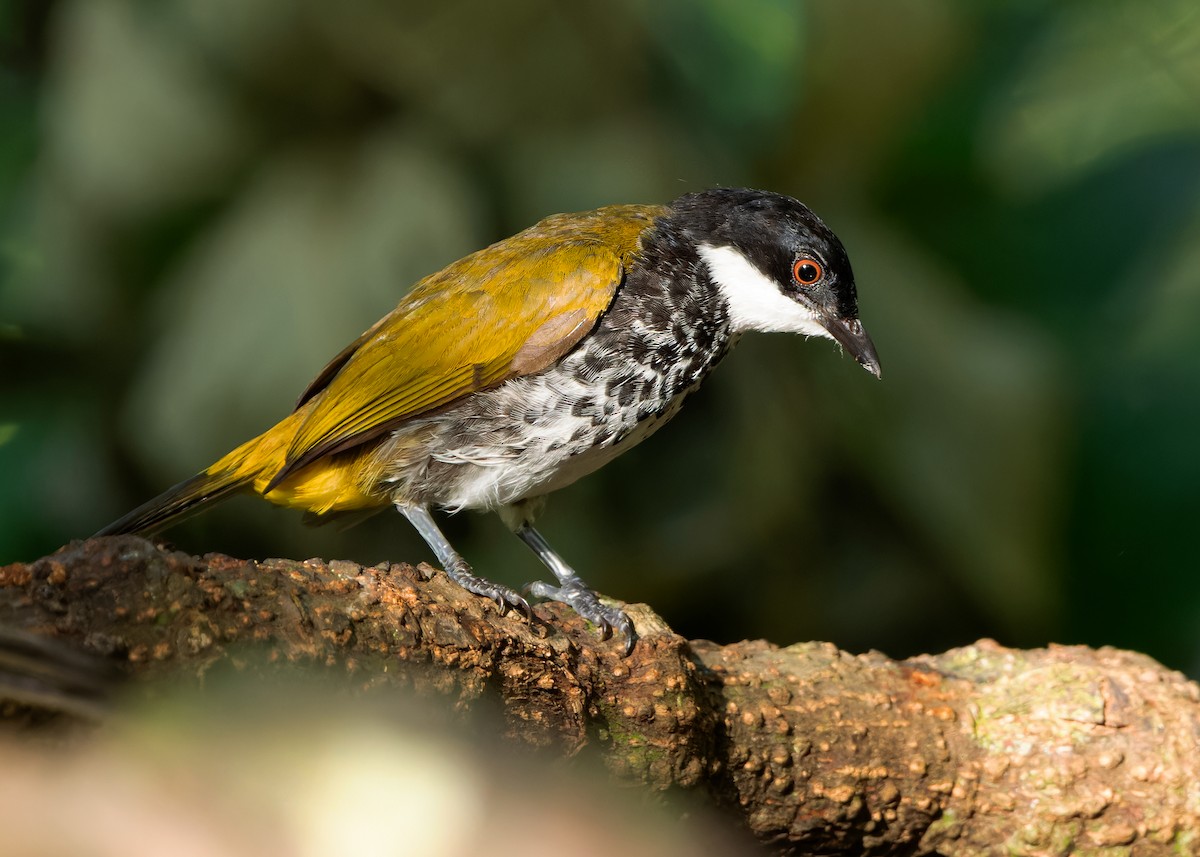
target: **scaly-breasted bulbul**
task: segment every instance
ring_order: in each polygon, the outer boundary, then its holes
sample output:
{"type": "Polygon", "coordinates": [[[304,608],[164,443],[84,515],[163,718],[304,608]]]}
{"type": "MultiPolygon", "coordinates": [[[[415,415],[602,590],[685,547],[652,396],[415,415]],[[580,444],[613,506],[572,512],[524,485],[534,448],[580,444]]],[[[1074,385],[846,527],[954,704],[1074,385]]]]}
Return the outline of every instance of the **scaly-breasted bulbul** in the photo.
{"type": "Polygon", "coordinates": [[[538,581],[526,588],[534,596],[565,602],[609,635],[614,627],[633,645],[634,627],[624,611],[604,604],[531,525],[546,495],[577,480],[643,440],[669,420],[745,331],[788,332],[834,339],[871,373],[881,373],[876,350],[858,319],[856,288],[846,252],[835,234],[803,204],[785,195],[746,189],[714,189],[683,196],[667,206],[621,205],[549,217],[422,280],[387,314],[333,359],[301,395],[292,414],[204,470],[105,528],[98,535],[152,531],[236,491],[251,491],[276,504],[305,510],[319,519],[392,505],[414,525],[453,581],[475,593],[530,613],[522,594],[478,576],[449,543],[431,516],[432,508],[494,510],[555,575],[557,586],[538,581]]]}

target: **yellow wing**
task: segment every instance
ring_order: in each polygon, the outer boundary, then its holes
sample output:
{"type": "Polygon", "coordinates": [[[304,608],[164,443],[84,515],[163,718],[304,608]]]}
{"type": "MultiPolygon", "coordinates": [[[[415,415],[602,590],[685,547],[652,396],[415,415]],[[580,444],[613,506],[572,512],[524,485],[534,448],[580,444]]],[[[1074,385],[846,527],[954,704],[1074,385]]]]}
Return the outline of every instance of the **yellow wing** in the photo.
{"type": "Polygon", "coordinates": [[[552,216],[513,237],[471,255],[419,282],[394,310],[338,355],[301,396],[299,405],[310,409],[292,437],[282,467],[261,492],[265,494],[288,476],[317,459],[371,440],[407,421],[450,404],[468,394],[496,386],[509,379],[542,371],[570,351],[592,328],[609,305],[623,279],[625,264],[637,252],[639,236],[663,210],[652,206],[615,206],[581,214],[552,216]]]}

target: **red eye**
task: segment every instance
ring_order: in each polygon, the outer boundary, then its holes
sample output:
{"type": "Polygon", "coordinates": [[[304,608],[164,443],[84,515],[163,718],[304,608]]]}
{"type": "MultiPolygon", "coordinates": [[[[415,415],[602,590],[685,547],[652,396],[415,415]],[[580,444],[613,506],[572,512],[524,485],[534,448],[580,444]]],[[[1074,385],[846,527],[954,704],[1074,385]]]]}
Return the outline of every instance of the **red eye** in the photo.
{"type": "Polygon", "coordinates": [[[805,286],[811,286],[820,280],[824,274],[822,265],[814,259],[809,257],[801,257],[794,262],[792,271],[794,279],[798,284],[805,286]]]}

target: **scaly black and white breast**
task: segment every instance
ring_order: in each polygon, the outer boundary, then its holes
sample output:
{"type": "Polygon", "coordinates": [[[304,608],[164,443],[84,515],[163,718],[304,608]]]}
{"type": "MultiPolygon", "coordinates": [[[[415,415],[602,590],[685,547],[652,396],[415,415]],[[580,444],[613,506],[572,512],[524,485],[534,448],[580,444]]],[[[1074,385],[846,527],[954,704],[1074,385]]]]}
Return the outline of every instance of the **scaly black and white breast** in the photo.
{"type": "Polygon", "coordinates": [[[670,241],[671,252],[650,240],[643,249],[643,261],[627,278],[596,328],[570,353],[544,372],[511,380],[494,389],[476,393],[436,415],[418,419],[398,429],[379,454],[392,462],[384,477],[400,498],[450,509],[495,509],[556,490],[595,470],[655,432],[678,412],[684,400],[733,345],[727,307],[698,254],[671,255],[679,245],[670,241]]]}

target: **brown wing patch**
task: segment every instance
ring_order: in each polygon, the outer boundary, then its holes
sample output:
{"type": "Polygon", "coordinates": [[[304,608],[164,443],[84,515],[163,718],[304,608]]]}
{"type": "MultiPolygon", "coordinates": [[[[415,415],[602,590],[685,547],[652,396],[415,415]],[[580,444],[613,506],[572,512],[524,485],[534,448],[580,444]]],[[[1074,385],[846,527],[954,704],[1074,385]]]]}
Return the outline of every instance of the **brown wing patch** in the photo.
{"type": "Polygon", "coordinates": [[[594,324],[595,319],[589,318],[583,309],[577,309],[570,312],[551,317],[533,332],[514,355],[510,367],[513,376],[531,374],[550,365],[566,354],[594,324]]]}

